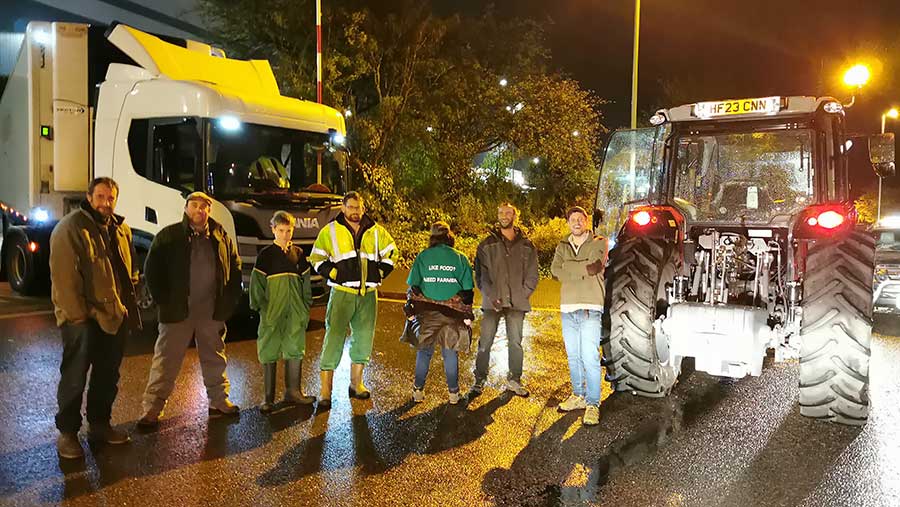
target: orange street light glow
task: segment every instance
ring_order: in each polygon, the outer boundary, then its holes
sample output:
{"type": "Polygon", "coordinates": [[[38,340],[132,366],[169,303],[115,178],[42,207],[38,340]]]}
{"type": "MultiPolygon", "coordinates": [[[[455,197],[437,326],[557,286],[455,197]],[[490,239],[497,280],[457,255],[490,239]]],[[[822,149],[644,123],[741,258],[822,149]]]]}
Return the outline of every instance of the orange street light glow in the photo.
{"type": "Polygon", "coordinates": [[[870,77],[870,71],[866,65],[861,64],[857,64],[846,71],[843,77],[844,83],[849,86],[856,87],[862,87],[867,83],[870,77]]]}

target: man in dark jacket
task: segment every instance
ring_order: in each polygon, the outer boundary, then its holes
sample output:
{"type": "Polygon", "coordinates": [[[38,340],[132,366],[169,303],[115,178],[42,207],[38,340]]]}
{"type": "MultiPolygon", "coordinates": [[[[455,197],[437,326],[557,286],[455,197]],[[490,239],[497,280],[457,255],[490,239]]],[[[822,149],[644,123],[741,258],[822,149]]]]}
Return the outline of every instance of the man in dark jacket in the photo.
{"type": "Polygon", "coordinates": [[[237,413],[240,409],[228,400],[229,384],[226,374],[225,336],[226,330],[225,322],[232,314],[241,296],[241,262],[235,245],[222,226],[209,217],[212,199],[202,191],[188,195],[182,222],[167,226],[154,238],[145,265],[146,283],[159,311],[159,332],[148,382],[143,399],[144,414],[137,424],[143,427],[155,427],[172,392],[186,351],[191,341],[195,340],[208,397],[210,418],[237,413]]]}
{"type": "Polygon", "coordinates": [[[501,316],[505,319],[508,342],[508,359],[509,367],[506,389],[515,394],[523,397],[529,394],[521,382],[523,360],[522,333],[525,313],[531,310],[529,299],[538,282],[538,270],[537,253],[533,244],[516,225],[518,210],[511,204],[505,203],[498,208],[498,225],[478,246],[475,261],[476,284],[482,294],[482,306],[483,314],[475,373],[475,382],[471,390],[476,394],[482,391],[487,377],[490,360],[490,353],[501,316]]]}
{"type": "Polygon", "coordinates": [[[52,231],[50,242],[50,265],[53,303],[63,342],[63,355],[60,371],[56,425],[60,433],[57,443],[58,454],[63,458],[79,458],[85,455],[77,436],[82,423],[81,409],[89,368],[91,372],[87,398],[87,418],[90,424],[88,438],[112,444],[122,444],[131,440],[127,434],[113,429],[110,424],[112,406],[116,396],[125,339],[129,331],[141,327],[134,287],[137,280],[137,271],[133,265],[133,248],[131,231],[122,217],[114,214],[119,187],[113,179],[104,177],[92,180],[85,200],[78,209],[65,216],[52,231]]]}

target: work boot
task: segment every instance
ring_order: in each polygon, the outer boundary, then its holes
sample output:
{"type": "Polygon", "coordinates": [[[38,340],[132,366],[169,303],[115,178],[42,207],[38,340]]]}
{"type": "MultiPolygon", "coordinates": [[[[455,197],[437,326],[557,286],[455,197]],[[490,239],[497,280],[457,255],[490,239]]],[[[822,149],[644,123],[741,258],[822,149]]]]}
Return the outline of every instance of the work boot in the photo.
{"type": "Polygon", "coordinates": [[[477,396],[482,393],[486,383],[486,378],[476,378],[475,381],[470,389],[470,393],[477,396]]]}
{"type": "Polygon", "coordinates": [[[521,383],[520,381],[514,380],[508,380],[506,386],[506,391],[510,392],[518,396],[523,397],[528,397],[530,393],[521,383]]]}
{"type": "Polygon", "coordinates": [[[84,457],[84,451],[78,438],[77,433],[67,432],[61,432],[57,440],[57,448],[58,454],[61,458],[70,459],[78,459],[84,457]]]}
{"type": "Polygon", "coordinates": [[[364,400],[370,398],[371,394],[369,390],[365,386],[362,381],[363,368],[366,365],[355,363],[351,365],[350,384],[348,391],[349,397],[364,400]]]}
{"type": "Polygon", "coordinates": [[[143,430],[152,430],[156,429],[159,425],[161,413],[151,411],[144,414],[137,422],[137,427],[143,430]]]}
{"type": "Polygon", "coordinates": [[[240,407],[234,404],[226,398],[223,402],[213,405],[211,404],[208,411],[209,417],[210,419],[217,418],[224,416],[235,415],[239,413],[240,407]]]}
{"type": "Polygon", "coordinates": [[[312,405],[315,401],[315,397],[304,395],[300,387],[302,376],[302,359],[290,359],[285,362],[285,388],[284,403],[291,405],[312,405]]]}
{"type": "Polygon", "coordinates": [[[112,428],[109,423],[100,423],[96,424],[91,424],[89,428],[88,437],[92,441],[115,445],[127,443],[131,440],[127,433],[112,428]]]}
{"type": "Polygon", "coordinates": [[[317,407],[322,410],[327,410],[331,408],[332,387],[334,374],[334,370],[322,370],[320,373],[320,384],[321,382],[320,393],[318,399],[317,407]]]}
{"type": "Polygon", "coordinates": [[[579,396],[572,394],[564,401],[558,405],[558,411],[563,412],[567,412],[584,409],[587,407],[585,399],[579,396]]]}
{"type": "Polygon", "coordinates": [[[260,407],[260,412],[265,413],[269,413],[275,408],[274,404],[276,389],[277,362],[272,362],[263,364],[264,380],[264,402],[260,407]]]}
{"type": "Polygon", "coordinates": [[[583,424],[587,426],[593,426],[599,423],[600,416],[599,411],[599,407],[595,405],[590,405],[586,407],[586,409],[583,418],[583,424]]]}

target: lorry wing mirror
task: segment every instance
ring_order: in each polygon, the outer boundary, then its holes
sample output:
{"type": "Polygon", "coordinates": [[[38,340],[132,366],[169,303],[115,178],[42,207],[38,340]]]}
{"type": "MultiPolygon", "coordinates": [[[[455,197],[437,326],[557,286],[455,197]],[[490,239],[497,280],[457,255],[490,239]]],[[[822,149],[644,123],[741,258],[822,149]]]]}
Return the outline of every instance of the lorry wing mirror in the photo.
{"type": "Polygon", "coordinates": [[[893,174],[893,164],[895,160],[895,137],[893,133],[874,134],[868,138],[870,160],[879,176],[882,175],[878,168],[886,169],[888,164],[891,166],[890,173],[893,174]]]}

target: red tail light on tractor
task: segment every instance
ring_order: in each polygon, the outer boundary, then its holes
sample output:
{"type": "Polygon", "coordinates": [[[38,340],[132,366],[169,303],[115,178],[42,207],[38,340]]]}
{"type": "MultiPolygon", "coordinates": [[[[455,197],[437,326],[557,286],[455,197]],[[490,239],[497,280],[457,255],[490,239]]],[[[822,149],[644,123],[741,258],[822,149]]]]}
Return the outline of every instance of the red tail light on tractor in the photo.
{"type": "Polygon", "coordinates": [[[850,231],[855,227],[857,220],[857,213],[854,207],[839,205],[815,205],[802,210],[800,218],[795,225],[794,237],[800,239],[812,239],[837,236],[850,231]]]}
{"type": "Polygon", "coordinates": [[[631,234],[641,235],[646,237],[675,239],[679,238],[679,232],[683,229],[684,219],[680,212],[671,206],[641,206],[631,210],[624,228],[631,234]]]}

